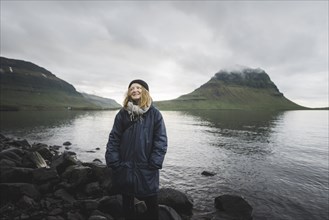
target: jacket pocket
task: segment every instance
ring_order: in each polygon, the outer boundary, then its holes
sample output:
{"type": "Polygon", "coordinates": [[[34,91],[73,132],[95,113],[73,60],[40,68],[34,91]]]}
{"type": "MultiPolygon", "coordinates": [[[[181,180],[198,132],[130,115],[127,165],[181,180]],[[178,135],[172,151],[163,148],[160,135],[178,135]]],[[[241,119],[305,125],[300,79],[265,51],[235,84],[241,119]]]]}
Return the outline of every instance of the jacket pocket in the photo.
{"type": "Polygon", "coordinates": [[[159,171],[157,170],[146,168],[141,168],[137,170],[137,182],[135,190],[136,190],[137,194],[142,195],[147,195],[156,193],[159,189],[159,171]]]}

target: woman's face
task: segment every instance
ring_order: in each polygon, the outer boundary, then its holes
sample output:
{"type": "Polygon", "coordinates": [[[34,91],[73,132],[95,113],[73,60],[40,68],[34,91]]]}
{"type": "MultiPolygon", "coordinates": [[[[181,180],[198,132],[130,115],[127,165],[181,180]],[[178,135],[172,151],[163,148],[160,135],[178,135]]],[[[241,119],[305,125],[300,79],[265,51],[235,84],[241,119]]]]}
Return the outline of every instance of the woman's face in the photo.
{"type": "Polygon", "coordinates": [[[132,99],[132,100],[136,101],[140,99],[142,95],[142,87],[141,85],[137,83],[133,83],[130,87],[129,90],[129,94],[132,99]]]}

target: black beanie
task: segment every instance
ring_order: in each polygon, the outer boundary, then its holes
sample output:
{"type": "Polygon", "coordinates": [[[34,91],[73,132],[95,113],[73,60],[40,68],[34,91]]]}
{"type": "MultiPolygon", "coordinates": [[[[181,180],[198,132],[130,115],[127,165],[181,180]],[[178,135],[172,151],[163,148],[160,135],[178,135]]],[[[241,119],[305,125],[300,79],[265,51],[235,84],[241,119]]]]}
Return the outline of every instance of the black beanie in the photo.
{"type": "Polygon", "coordinates": [[[148,91],[149,91],[149,89],[148,84],[144,81],[140,79],[136,79],[132,81],[131,81],[128,87],[129,89],[130,87],[133,83],[137,83],[141,85],[148,91]]]}

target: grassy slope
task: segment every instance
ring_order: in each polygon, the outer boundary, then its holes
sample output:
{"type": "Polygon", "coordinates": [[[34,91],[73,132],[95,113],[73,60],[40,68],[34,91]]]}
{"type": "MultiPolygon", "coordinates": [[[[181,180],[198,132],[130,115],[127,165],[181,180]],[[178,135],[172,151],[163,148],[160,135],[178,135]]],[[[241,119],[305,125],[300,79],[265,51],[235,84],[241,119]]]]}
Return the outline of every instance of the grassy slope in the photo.
{"type": "Polygon", "coordinates": [[[68,95],[67,93],[59,91],[45,92],[47,91],[37,92],[31,92],[15,90],[7,90],[6,92],[2,92],[1,97],[1,110],[15,110],[38,109],[59,109],[57,110],[64,109],[70,107],[73,109],[97,109],[100,108],[91,103],[87,102],[82,98],[78,96],[68,95]]]}
{"type": "Polygon", "coordinates": [[[71,108],[80,109],[97,109],[98,107],[85,99],[84,99],[82,95],[76,91],[74,87],[66,82],[58,78],[50,72],[43,68],[31,63],[23,61],[10,59],[1,57],[1,101],[0,110],[13,110],[36,109],[64,109],[70,106],[71,108]]]}
{"type": "Polygon", "coordinates": [[[305,109],[305,108],[294,103],[284,97],[283,95],[272,88],[254,88],[245,86],[230,84],[225,84],[219,81],[220,82],[212,82],[208,83],[189,94],[180,97],[174,100],[156,102],[155,105],[162,110],[176,110],[199,109],[269,109],[274,110],[301,109],[305,109]]]}

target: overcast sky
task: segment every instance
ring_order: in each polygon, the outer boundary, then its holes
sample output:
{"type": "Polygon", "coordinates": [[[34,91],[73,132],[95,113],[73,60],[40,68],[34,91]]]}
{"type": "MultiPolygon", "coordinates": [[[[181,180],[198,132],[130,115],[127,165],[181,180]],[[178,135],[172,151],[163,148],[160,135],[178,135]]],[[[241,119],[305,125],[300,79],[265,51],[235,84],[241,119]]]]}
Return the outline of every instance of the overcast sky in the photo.
{"type": "Polygon", "coordinates": [[[73,85],[80,91],[114,99],[121,104],[128,85],[131,80],[138,78],[144,79],[149,85],[151,94],[154,100],[169,100],[190,92],[205,83],[221,69],[239,65],[264,69],[285,97],[301,105],[311,107],[329,106],[328,99],[328,1],[119,1],[1,1],[1,56],[29,61],[45,68],[57,76],[73,85]]]}

